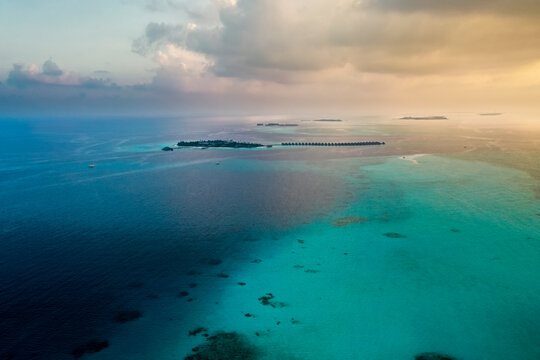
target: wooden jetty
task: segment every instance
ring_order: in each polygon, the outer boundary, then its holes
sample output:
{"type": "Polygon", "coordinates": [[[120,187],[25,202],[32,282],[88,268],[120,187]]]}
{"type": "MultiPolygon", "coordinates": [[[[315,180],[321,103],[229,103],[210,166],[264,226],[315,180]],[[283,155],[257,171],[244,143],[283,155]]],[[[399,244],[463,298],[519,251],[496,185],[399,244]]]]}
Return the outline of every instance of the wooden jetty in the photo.
{"type": "Polygon", "coordinates": [[[360,142],[284,142],[280,144],[283,146],[359,146],[380,145],[384,145],[386,142],[372,141],[362,141],[360,142]]]}

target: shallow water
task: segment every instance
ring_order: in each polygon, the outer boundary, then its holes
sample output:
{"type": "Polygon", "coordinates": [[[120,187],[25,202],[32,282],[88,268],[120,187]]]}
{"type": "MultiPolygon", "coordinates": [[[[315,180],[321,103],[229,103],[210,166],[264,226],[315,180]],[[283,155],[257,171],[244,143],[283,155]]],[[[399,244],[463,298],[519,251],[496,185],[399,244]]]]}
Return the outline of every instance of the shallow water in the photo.
{"type": "Polygon", "coordinates": [[[307,123],[286,131],[254,127],[259,120],[245,119],[65,120],[3,121],[0,167],[1,234],[0,283],[0,355],[10,359],[70,359],[73,348],[94,339],[107,339],[111,346],[83,358],[102,359],[182,359],[206,338],[188,335],[196,327],[241,333],[263,359],[413,359],[416,354],[430,351],[444,353],[463,359],[537,359],[540,355],[538,312],[540,308],[540,238],[537,163],[530,160],[539,149],[534,136],[524,136],[521,142],[507,141],[499,129],[482,132],[479,138],[468,117],[441,124],[407,124],[389,119],[347,121],[336,125],[307,123]],[[366,138],[388,142],[387,147],[295,149],[276,148],[256,151],[237,151],[214,149],[161,152],[158,147],[183,139],[230,138],[268,143],[308,139],[315,141],[325,136],[334,140],[366,138]],[[122,324],[114,321],[119,311],[140,310],[143,317],[122,324]],[[271,305],[262,305],[260,298],[271,292],[271,305]],[[500,161],[502,143],[504,157],[516,161],[500,161]]]}

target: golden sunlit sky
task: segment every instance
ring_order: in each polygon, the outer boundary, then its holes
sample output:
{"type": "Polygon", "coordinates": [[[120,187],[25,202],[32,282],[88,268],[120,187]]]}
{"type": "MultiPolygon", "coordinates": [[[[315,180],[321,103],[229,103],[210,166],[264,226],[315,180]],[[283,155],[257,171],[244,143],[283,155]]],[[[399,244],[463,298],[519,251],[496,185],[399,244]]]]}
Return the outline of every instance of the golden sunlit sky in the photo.
{"type": "Polygon", "coordinates": [[[282,113],[298,111],[348,111],[352,112],[461,110],[482,111],[504,111],[508,109],[536,109],[540,98],[540,0],[335,0],[331,1],[263,0],[67,0],[49,1],[27,0],[0,0],[0,112],[8,115],[48,113],[53,114],[93,113],[98,114],[235,113],[282,113]]]}

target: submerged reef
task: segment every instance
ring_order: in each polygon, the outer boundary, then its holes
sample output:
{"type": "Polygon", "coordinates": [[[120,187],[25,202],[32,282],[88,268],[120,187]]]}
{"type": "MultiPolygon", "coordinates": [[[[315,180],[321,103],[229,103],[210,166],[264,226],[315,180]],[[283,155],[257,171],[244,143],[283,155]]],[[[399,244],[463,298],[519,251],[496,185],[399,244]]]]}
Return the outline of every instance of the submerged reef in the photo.
{"type": "Polygon", "coordinates": [[[431,352],[429,352],[425,353],[419,354],[415,356],[415,360],[456,360],[458,359],[448,355],[431,352]]]}
{"type": "Polygon", "coordinates": [[[114,319],[115,322],[120,323],[124,323],[136,320],[142,317],[142,312],[141,312],[137,310],[128,310],[126,311],[122,311],[117,314],[116,315],[114,319]]]}
{"type": "Polygon", "coordinates": [[[126,287],[128,289],[138,289],[143,287],[144,285],[144,283],[140,281],[132,281],[134,282],[130,282],[126,287]]]}
{"type": "Polygon", "coordinates": [[[192,349],[194,354],[186,356],[183,360],[254,360],[258,358],[259,350],[249,342],[245,336],[235,332],[219,332],[207,338],[205,343],[192,349]]]}
{"type": "Polygon", "coordinates": [[[81,345],[77,347],[72,351],[72,355],[76,358],[79,358],[86,354],[89,354],[96,353],[108,347],[110,343],[106,340],[94,340],[82,345],[81,345]]]}
{"type": "Polygon", "coordinates": [[[271,300],[273,300],[275,296],[271,293],[265,293],[267,294],[263,296],[258,298],[258,299],[264,307],[265,306],[269,305],[273,308],[281,308],[287,306],[287,304],[283,302],[273,301],[271,300]]]}
{"type": "Polygon", "coordinates": [[[361,223],[364,222],[368,221],[369,219],[365,217],[354,216],[350,216],[348,217],[344,217],[335,219],[333,222],[333,226],[336,227],[344,227],[348,225],[361,223]]]}
{"type": "Polygon", "coordinates": [[[199,327],[193,330],[189,331],[189,336],[196,336],[201,333],[206,333],[209,331],[205,328],[203,327],[199,327]]]}
{"type": "Polygon", "coordinates": [[[391,238],[406,238],[407,236],[402,234],[391,232],[382,234],[384,236],[391,238]]]}
{"type": "Polygon", "coordinates": [[[222,263],[222,261],[221,259],[213,258],[203,258],[205,259],[201,259],[200,262],[209,265],[218,265],[222,263]]]}

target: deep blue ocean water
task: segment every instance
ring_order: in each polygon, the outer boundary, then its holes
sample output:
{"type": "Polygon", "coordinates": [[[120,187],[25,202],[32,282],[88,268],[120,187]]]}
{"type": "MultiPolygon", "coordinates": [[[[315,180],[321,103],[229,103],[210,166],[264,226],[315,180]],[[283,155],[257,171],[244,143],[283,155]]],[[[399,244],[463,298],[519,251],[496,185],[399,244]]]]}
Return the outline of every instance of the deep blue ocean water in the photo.
{"type": "MultiPolygon", "coordinates": [[[[540,308],[540,267],[538,179],[519,168],[497,165],[489,145],[501,138],[478,139],[452,123],[444,133],[430,125],[410,127],[365,119],[351,125],[302,123],[298,128],[256,128],[257,118],[201,119],[176,118],[172,119],[41,119],[0,121],[0,359],[73,359],[73,349],[92,340],[108,340],[111,346],[84,359],[181,359],[205,338],[187,335],[196,326],[242,333],[261,351],[260,358],[323,359],[412,359],[417,352],[439,351],[463,358],[537,359],[540,355],[537,315],[540,308]],[[180,140],[220,138],[276,144],[282,141],[371,139],[389,142],[387,148],[267,149],[256,150],[190,149],[164,153],[158,149],[180,140]],[[256,298],[270,292],[285,297],[283,310],[262,306],[256,298]],[[142,318],[124,324],[115,320],[120,311],[140,310],[142,318]],[[476,150],[474,159],[455,159],[465,145],[476,150]],[[237,281],[248,283],[240,293],[237,281]]],[[[517,149],[535,158],[538,148],[527,138],[527,146],[517,149]]]]}

